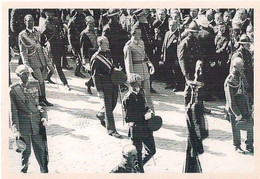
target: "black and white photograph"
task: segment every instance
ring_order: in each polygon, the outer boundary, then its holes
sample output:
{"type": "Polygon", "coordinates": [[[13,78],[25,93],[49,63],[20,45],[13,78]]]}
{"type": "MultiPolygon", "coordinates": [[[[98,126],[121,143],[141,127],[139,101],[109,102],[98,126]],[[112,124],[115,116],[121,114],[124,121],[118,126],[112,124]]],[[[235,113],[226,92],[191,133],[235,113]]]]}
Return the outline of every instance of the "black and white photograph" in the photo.
{"type": "Polygon", "coordinates": [[[8,164],[8,173],[22,175],[47,173],[52,174],[106,174],[109,178],[119,173],[140,173],[136,177],[148,174],[185,174],[189,173],[214,174],[228,173],[235,174],[255,173],[257,168],[254,147],[254,93],[254,37],[256,17],[254,7],[213,7],[203,8],[190,5],[190,8],[164,4],[163,8],[154,6],[145,8],[136,2],[136,7],[91,7],[85,6],[75,7],[46,7],[41,6],[30,8],[22,7],[8,7],[7,14],[8,29],[5,44],[9,59],[1,59],[7,63],[5,79],[7,83],[6,90],[2,95],[8,100],[1,104],[7,115],[3,120],[2,127],[8,129],[4,136],[8,144],[8,152],[4,157],[8,164]]]}

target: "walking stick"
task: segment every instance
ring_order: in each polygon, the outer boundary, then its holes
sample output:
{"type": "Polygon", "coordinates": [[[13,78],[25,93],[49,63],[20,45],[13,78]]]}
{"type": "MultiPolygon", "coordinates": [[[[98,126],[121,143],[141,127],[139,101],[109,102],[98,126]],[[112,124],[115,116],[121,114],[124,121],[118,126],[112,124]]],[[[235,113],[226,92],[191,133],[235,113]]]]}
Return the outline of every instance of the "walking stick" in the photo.
{"type": "Polygon", "coordinates": [[[120,85],[118,85],[119,89],[119,96],[121,104],[121,107],[123,119],[123,127],[124,125],[125,114],[123,108],[122,96],[121,89],[120,85]]]}

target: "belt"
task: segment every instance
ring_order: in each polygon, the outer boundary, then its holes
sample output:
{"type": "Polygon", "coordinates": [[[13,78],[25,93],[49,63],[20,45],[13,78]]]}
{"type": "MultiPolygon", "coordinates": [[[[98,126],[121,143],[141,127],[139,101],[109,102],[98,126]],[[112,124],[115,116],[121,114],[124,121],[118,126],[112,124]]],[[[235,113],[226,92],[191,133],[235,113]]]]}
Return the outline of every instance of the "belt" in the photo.
{"type": "Polygon", "coordinates": [[[140,64],[145,63],[145,61],[133,61],[133,64],[140,64]]]}
{"type": "Polygon", "coordinates": [[[30,114],[26,113],[20,112],[18,114],[19,116],[32,117],[39,116],[40,115],[39,111],[38,113],[28,113],[30,114]]]}

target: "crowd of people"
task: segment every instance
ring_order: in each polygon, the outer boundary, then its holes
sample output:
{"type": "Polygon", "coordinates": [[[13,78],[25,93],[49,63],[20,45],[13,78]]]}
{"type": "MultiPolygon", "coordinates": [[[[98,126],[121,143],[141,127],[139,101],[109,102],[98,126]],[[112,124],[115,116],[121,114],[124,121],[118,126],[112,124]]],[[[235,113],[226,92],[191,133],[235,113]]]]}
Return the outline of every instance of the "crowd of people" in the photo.
{"type": "MultiPolygon", "coordinates": [[[[16,73],[22,79],[19,83],[11,85],[11,78],[9,82],[11,86],[12,127],[14,132],[25,141],[27,147],[22,156],[23,165],[22,172],[27,172],[31,144],[40,154],[36,157],[41,167],[41,172],[48,172],[47,164],[46,133],[42,132],[44,126],[38,124],[46,123],[46,118],[43,107],[54,105],[46,99],[45,82],[54,83],[51,78],[53,74],[57,73],[66,90],[71,91],[70,87],[62,69],[74,70],[69,64],[67,58],[71,57],[75,65],[75,76],[82,78],[87,78],[82,72],[88,72],[90,77],[85,84],[88,93],[92,94],[91,88],[95,87],[100,97],[103,101],[103,106],[96,116],[107,130],[108,134],[121,139],[121,135],[117,132],[113,115],[113,111],[117,103],[118,91],[129,90],[123,100],[126,121],[129,125],[129,136],[132,140],[136,150],[139,172],[144,172],[143,166],[156,152],[153,134],[147,127],[145,114],[149,111],[152,117],[156,113],[151,96],[157,91],[152,86],[152,81],[157,80],[165,83],[165,89],[170,89],[174,92],[184,90],[184,99],[186,109],[191,100],[194,86],[199,86],[197,100],[204,113],[211,113],[209,109],[205,108],[203,102],[226,98],[227,102],[226,114],[232,125],[233,140],[236,151],[244,152],[241,148],[240,132],[239,125],[243,126],[247,119],[251,118],[254,92],[254,28],[253,9],[184,9],[173,8],[169,9],[9,9],[10,25],[9,35],[10,55],[9,62],[14,56],[14,49],[19,51],[20,56],[16,73]],[[114,69],[119,69],[126,74],[128,83],[114,84],[111,80],[111,74],[114,69]],[[28,83],[29,72],[38,81],[38,85],[28,83]],[[142,144],[145,145],[147,155],[142,159],[142,144]],[[246,96],[245,100],[240,100],[241,96],[246,96]],[[37,109],[42,112],[36,114],[37,109]],[[42,135],[46,137],[38,139],[42,135]],[[34,120],[35,124],[29,122],[34,120]]],[[[252,127],[248,130],[247,149],[253,153],[253,131],[252,127]]]]}

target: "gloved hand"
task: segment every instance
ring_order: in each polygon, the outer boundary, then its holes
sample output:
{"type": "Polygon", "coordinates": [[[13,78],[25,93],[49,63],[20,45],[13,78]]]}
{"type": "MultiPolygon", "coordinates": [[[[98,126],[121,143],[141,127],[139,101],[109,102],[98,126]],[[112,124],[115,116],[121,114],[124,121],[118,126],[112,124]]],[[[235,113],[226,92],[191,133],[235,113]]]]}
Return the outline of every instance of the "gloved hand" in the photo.
{"type": "Polygon", "coordinates": [[[41,120],[44,126],[47,126],[48,124],[48,120],[46,118],[42,118],[41,120]]]}

